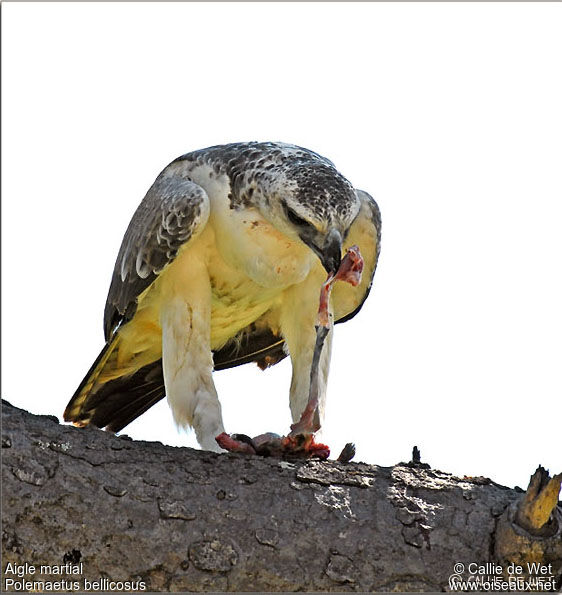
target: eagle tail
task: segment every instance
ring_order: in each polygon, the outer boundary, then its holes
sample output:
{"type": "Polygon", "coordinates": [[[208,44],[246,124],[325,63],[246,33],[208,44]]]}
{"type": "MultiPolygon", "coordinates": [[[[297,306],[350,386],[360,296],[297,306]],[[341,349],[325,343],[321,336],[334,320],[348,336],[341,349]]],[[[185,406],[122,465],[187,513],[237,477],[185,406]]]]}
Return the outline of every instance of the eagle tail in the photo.
{"type": "MultiPolygon", "coordinates": [[[[133,356],[122,361],[119,352],[123,339],[120,333],[115,333],[102,350],[68,404],[64,413],[64,419],[78,426],[94,425],[117,433],[150,408],[165,396],[165,390],[161,357],[151,362],[143,357],[141,363],[133,356]]],[[[252,326],[245,332],[241,334],[238,340],[214,352],[214,367],[216,371],[230,368],[250,362],[256,362],[260,368],[264,369],[286,357],[283,339],[268,330],[259,330],[252,326]]]]}
{"type": "Polygon", "coordinates": [[[115,336],[104,347],[69,402],[64,413],[64,420],[72,422],[78,426],[94,425],[114,432],[118,432],[155,404],[165,396],[164,382],[161,358],[138,369],[120,366],[118,359],[119,336],[115,336]]]}

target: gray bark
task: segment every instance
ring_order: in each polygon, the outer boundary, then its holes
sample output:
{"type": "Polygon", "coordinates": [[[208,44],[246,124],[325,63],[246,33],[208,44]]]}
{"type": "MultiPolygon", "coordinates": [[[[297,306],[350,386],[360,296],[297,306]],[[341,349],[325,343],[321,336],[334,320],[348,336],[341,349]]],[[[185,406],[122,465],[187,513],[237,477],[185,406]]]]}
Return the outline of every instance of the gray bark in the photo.
{"type": "MultiPolygon", "coordinates": [[[[455,563],[506,563],[518,555],[523,562],[531,555],[551,564],[559,582],[562,566],[559,506],[552,514],[550,529],[541,536],[532,536],[513,524],[514,508],[522,494],[483,478],[460,478],[416,464],[399,464],[389,469],[368,464],[308,461],[293,463],[253,456],[213,453],[125,439],[96,429],[81,429],[59,424],[55,418],[32,415],[3,402],[2,453],[3,580],[11,576],[5,573],[6,564],[60,565],[67,562],[82,562],[83,574],[65,577],[70,580],[144,581],[149,591],[437,591],[447,589],[455,563]]],[[[37,573],[25,575],[31,580],[62,578],[37,573]]]]}

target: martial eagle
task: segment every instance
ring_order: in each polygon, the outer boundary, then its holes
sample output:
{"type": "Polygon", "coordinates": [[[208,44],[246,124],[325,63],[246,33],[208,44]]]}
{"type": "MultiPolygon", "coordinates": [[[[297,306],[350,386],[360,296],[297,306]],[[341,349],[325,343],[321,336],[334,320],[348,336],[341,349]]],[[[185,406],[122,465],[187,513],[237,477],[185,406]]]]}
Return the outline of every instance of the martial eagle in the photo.
{"type": "MultiPolygon", "coordinates": [[[[381,218],[377,204],[368,193],[354,188],[336,169],[332,162],[316,153],[297,146],[275,142],[248,142],[217,146],[188,153],[174,160],[161,172],[132,217],[118,254],[104,312],[105,346],[67,406],[63,417],[79,426],[91,424],[117,433],[166,395],[177,425],[194,429],[201,448],[220,451],[215,438],[224,431],[221,409],[211,372],[255,361],[262,370],[289,355],[292,363],[290,406],[293,421],[299,420],[309,398],[310,372],[315,342],[319,292],[327,274],[335,275],[347,247],[358,245],[364,260],[363,280],[355,287],[342,283],[335,285],[329,304],[330,327],[356,316],[369,293],[379,254],[381,218]]],[[[318,414],[323,418],[332,332],[328,333],[318,367],[319,397],[318,414]]]]}

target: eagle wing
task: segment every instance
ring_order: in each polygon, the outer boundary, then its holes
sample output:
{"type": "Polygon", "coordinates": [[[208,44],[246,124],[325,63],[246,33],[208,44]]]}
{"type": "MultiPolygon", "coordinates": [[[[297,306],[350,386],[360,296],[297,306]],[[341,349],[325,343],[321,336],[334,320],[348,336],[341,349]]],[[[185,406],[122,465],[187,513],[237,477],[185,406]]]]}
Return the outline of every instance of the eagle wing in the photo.
{"type": "Polygon", "coordinates": [[[194,238],[206,225],[210,209],[208,196],[203,188],[190,180],[164,170],[158,177],[135,212],[124,236],[115,265],[104,313],[104,329],[106,344],[66,407],[64,419],[80,425],[91,423],[118,431],[164,396],[161,359],[149,361],[143,366],[127,370],[119,361],[119,328],[134,317],[141,294],[151,286],[163,269],[173,261],[181,247],[194,238]]]}
{"type": "Polygon", "coordinates": [[[137,209],[124,236],[115,266],[104,312],[104,334],[107,342],[120,325],[132,319],[136,310],[138,297],[152,284],[163,269],[174,260],[180,248],[205,227],[209,213],[209,200],[204,189],[190,180],[163,172],[156,180],[137,209]]]}

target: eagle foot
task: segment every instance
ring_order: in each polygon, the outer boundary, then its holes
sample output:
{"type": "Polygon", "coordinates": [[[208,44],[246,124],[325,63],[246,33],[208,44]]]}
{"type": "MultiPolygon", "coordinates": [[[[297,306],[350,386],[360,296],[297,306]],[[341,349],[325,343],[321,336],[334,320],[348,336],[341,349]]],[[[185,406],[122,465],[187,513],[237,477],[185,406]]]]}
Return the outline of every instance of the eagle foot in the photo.
{"type": "Polygon", "coordinates": [[[254,454],[260,456],[277,458],[287,460],[317,458],[323,460],[329,458],[330,450],[327,445],[315,442],[313,434],[303,434],[283,436],[273,433],[266,433],[252,438],[243,434],[235,434],[229,435],[224,432],[215,438],[219,446],[227,451],[245,454],[254,454]]]}

